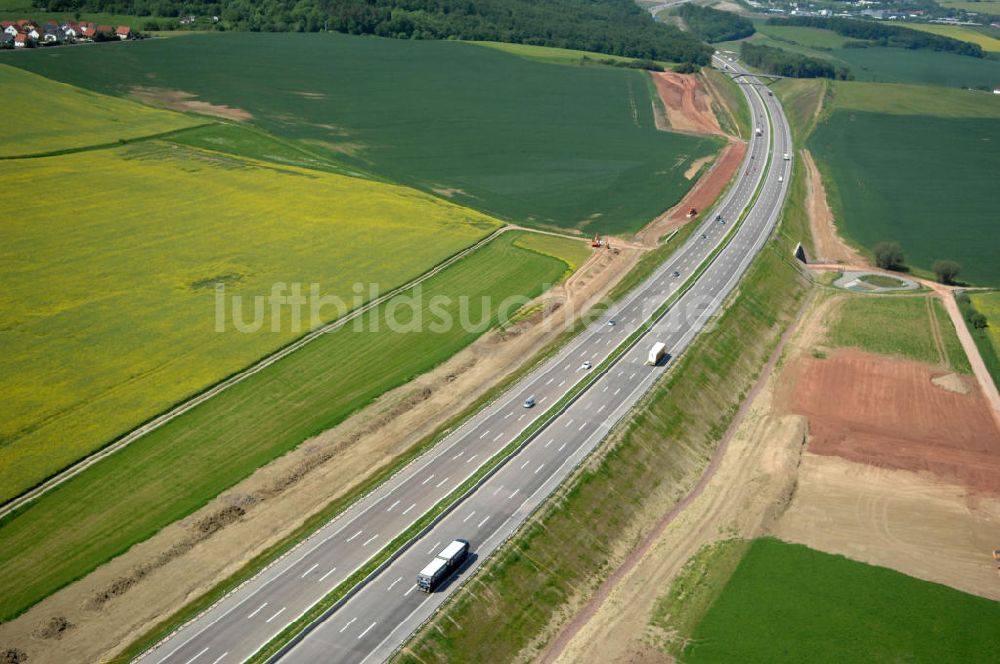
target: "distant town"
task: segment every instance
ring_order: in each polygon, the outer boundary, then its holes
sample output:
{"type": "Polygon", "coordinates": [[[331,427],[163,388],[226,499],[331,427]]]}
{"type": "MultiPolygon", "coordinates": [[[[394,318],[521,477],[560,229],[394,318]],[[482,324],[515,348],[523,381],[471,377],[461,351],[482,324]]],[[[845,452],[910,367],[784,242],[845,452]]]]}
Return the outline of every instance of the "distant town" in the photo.
{"type": "Polygon", "coordinates": [[[830,1],[826,2],[800,2],[793,0],[743,0],[748,7],[757,12],[781,15],[853,18],[934,23],[946,25],[969,26],[988,26],[1000,28],[1000,22],[997,17],[984,12],[976,12],[953,8],[943,7],[935,4],[915,6],[911,3],[889,0],[855,0],[851,2],[830,1]]]}
{"type": "Polygon", "coordinates": [[[49,21],[41,24],[31,20],[24,19],[16,21],[0,21],[0,48],[9,49],[30,48],[40,46],[55,46],[74,43],[112,41],[123,41],[137,38],[137,34],[127,25],[112,26],[108,25],[101,25],[86,21],[67,21],[60,24],[55,21],[49,21]]]}

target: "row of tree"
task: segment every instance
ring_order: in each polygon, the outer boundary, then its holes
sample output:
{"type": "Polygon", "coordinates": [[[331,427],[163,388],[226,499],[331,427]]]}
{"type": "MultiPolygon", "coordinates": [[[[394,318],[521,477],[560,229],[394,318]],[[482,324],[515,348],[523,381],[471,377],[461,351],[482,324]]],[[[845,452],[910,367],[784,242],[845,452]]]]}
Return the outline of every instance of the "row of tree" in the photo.
{"type": "Polygon", "coordinates": [[[828,18],[804,16],[794,16],[786,18],[770,18],[768,23],[774,25],[809,27],[830,30],[842,36],[863,41],[867,45],[885,46],[912,49],[927,49],[981,58],[985,55],[980,45],[935,34],[929,33],[892,24],[843,18],[828,18]]]}
{"type": "MultiPolygon", "coordinates": [[[[884,269],[900,271],[906,269],[905,254],[902,247],[898,242],[887,241],[876,244],[873,249],[876,266],[884,269]]],[[[957,277],[961,270],[961,264],[952,260],[940,259],[933,262],[931,269],[942,284],[954,284],[957,277]]]]}
{"type": "Polygon", "coordinates": [[[741,57],[744,62],[767,73],[794,78],[826,78],[844,80],[849,80],[853,78],[848,69],[842,67],[836,68],[828,61],[791,52],[779,48],[754,44],[750,42],[741,42],[741,57]]]}
{"type": "Polygon", "coordinates": [[[681,6],[673,12],[682,19],[690,32],[706,42],[717,42],[735,40],[751,36],[756,32],[752,21],[736,13],[688,3],[681,6]]]}
{"type": "Polygon", "coordinates": [[[185,16],[218,16],[220,28],[247,31],[292,31],[311,32],[325,30],[399,38],[484,40],[561,47],[647,60],[663,60],[708,64],[713,50],[690,34],[684,33],[675,26],[658,23],[632,0],[425,0],[218,0],[211,2],[192,0],[32,0],[37,5],[44,4],[49,11],[83,11],[170,17],[185,16]]]}

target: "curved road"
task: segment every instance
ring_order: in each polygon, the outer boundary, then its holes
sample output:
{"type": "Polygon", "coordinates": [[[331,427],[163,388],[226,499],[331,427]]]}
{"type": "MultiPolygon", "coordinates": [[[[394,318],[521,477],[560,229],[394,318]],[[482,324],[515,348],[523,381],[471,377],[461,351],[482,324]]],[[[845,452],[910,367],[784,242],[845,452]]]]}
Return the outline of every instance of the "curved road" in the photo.
{"type": "Polygon", "coordinates": [[[618,305],[613,315],[595,322],[555,356],[430,450],[279,560],[145,654],[143,661],[183,664],[227,664],[246,660],[438,503],[539,418],[588,372],[580,366],[587,360],[596,367],[653,314],[721,244],[762,183],[758,198],[738,231],[697,280],[634,346],[598,375],[592,375],[589,386],[533,436],[523,448],[375,576],[281,653],[283,662],[379,662],[389,657],[465,578],[523,522],[663,374],[664,363],[654,368],[644,365],[651,343],[662,340],[674,357],[683,351],[731,292],[774,227],[787,190],[790,163],[781,156],[792,151],[789,127],[775,98],[759,93],[756,80],[749,77],[743,88],[762,136],[753,136],[736,183],[718,208],[712,210],[684,246],[618,305]],[[449,541],[459,536],[471,543],[471,562],[443,588],[429,595],[415,591],[415,574],[449,541]],[[531,394],[539,405],[527,410],[522,401],[531,394]],[[774,150],[770,150],[771,132],[768,113],[774,125],[774,150]]]}

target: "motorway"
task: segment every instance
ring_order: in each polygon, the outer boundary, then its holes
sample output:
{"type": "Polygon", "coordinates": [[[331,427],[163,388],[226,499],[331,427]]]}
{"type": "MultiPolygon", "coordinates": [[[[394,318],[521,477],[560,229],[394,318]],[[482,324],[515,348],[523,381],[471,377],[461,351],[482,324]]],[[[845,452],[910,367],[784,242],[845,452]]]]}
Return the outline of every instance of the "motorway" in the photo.
{"type": "Polygon", "coordinates": [[[225,664],[246,660],[346,579],[509,444],[583,378],[590,378],[589,386],[553,417],[513,456],[404,551],[282,653],[282,662],[377,662],[385,659],[484,561],[570,473],[659,378],[670,361],[653,368],[644,363],[654,341],[664,341],[673,358],[680,354],[721,306],[775,226],[787,189],[791,166],[781,155],[792,152],[790,131],[776,98],[759,93],[752,77],[742,86],[762,135],[753,137],[736,181],[719,207],[709,212],[687,242],[645,282],[621,301],[610,315],[595,322],[557,354],[419,458],[325,526],[314,535],[146,653],[142,661],[183,664],[225,664]],[[582,368],[586,360],[596,367],[673,295],[725,238],[748,205],[762,179],[759,196],[738,231],[695,282],[644,337],[600,373],[582,368]],[[430,595],[415,590],[415,575],[449,540],[460,537],[471,542],[471,561],[445,587],[430,595]],[[770,150],[771,128],[765,113],[769,112],[774,126],[774,150],[770,150]],[[538,406],[528,409],[522,405],[527,396],[534,396],[538,406]]]}

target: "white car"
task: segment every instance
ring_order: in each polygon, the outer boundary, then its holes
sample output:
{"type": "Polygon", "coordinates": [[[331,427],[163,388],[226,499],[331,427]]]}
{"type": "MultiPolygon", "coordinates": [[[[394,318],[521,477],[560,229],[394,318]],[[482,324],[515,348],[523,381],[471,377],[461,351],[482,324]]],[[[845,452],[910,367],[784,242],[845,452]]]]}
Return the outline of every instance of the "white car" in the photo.
{"type": "Polygon", "coordinates": [[[527,398],[524,402],[524,408],[531,408],[535,406],[535,400],[533,396],[527,398]]]}
{"type": "Polygon", "coordinates": [[[583,371],[589,370],[593,367],[590,361],[584,361],[582,365],[581,366],[581,370],[585,370],[583,371]]]}

